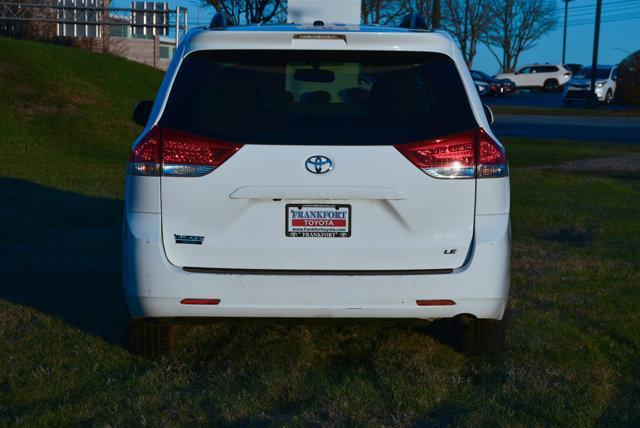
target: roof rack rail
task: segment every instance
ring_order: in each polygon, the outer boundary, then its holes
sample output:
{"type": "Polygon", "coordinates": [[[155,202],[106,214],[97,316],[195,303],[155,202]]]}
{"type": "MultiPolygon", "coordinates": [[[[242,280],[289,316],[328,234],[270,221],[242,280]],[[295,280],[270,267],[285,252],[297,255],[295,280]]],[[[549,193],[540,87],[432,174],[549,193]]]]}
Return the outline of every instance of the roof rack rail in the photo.
{"type": "Polygon", "coordinates": [[[404,16],[399,27],[402,28],[417,30],[431,30],[428,26],[424,17],[416,13],[411,13],[404,16]]]}
{"type": "Polygon", "coordinates": [[[208,29],[219,30],[225,29],[233,25],[232,21],[222,12],[217,12],[211,20],[208,29]]]}

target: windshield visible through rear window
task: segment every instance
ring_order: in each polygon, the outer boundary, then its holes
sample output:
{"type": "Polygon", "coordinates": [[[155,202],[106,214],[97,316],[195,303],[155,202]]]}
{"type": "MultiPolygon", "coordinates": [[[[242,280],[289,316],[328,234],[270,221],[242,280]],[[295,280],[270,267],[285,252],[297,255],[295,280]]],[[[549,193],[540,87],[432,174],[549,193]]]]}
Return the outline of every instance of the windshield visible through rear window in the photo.
{"type": "MultiPolygon", "coordinates": [[[[592,69],[589,67],[583,67],[572,77],[582,79],[590,79],[591,77],[592,69]]],[[[611,69],[609,68],[596,68],[596,79],[608,79],[611,69]]]]}
{"type": "Polygon", "coordinates": [[[433,53],[293,51],[198,51],[184,59],[171,89],[168,101],[159,123],[169,128],[211,138],[248,144],[383,145],[417,141],[446,135],[478,127],[454,61],[445,55],[433,53]]]}

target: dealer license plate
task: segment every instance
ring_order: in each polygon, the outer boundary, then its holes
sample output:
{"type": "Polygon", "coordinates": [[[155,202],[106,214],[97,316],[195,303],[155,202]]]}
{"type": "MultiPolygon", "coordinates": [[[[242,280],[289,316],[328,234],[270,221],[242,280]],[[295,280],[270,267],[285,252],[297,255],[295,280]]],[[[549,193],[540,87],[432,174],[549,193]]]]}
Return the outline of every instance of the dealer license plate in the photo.
{"type": "Polygon", "coordinates": [[[305,204],[300,205],[292,204],[286,204],[286,228],[285,233],[287,237],[320,238],[345,238],[351,236],[351,205],[305,204]]]}

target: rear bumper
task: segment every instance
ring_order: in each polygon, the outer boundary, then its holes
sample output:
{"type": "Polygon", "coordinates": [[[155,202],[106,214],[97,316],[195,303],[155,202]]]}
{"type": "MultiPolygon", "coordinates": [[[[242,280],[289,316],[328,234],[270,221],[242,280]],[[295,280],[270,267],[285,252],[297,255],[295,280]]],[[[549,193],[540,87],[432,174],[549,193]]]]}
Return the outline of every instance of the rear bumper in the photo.
{"type": "Polygon", "coordinates": [[[469,259],[465,266],[450,273],[432,274],[360,275],[274,275],[188,272],[170,263],[166,258],[162,244],[160,214],[127,212],[125,216],[123,243],[123,286],[129,310],[133,318],[213,317],[272,318],[449,318],[461,314],[470,314],[480,318],[500,319],[504,312],[509,291],[510,237],[509,214],[476,216],[474,245],[469,259]],[[185,298],[221,299],[219,305],[184,305],[179,302],[185,298]],[[453,300],[456,304],[448,306],[417,306],[416,300],[445,299],[453,300]]]}

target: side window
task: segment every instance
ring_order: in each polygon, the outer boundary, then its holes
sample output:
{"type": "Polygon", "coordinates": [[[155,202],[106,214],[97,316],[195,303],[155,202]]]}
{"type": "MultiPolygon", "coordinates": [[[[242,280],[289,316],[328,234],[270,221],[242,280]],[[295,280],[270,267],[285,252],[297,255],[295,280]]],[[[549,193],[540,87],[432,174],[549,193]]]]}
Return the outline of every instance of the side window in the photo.
{"type": "Polygon", "coordinates": [[[472,70],[471,75],[473,79],[481,79],[483,78],[476,72],[473,72],[472,70]]]}
{"type": "Polygon", "coordinates": [[[611,79],[615,81],[617,79],[618,71],[617,67],[614,67],[612,70],[611,75],[611,79]]]}
{"type": "Polygon", "coordinates": [[[518,73],[521,74],[530,74],[531,72],[532,67],[524,67],[520,69],[518,73]]]}

